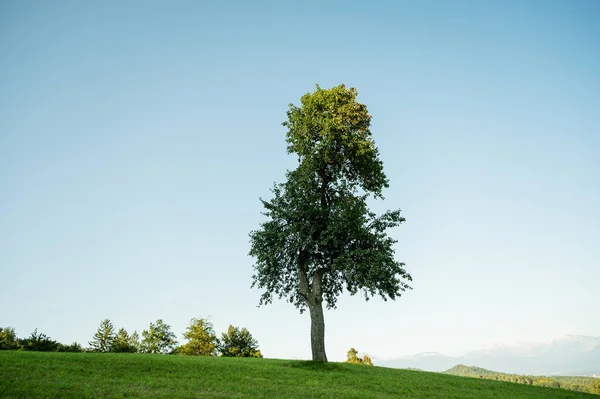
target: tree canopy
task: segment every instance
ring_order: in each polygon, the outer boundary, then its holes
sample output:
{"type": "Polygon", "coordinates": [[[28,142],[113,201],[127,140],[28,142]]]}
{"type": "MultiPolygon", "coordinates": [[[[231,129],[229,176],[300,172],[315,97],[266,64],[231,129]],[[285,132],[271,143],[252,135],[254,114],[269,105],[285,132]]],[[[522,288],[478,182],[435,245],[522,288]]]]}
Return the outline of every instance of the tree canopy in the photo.
{"type": "Polygon", "coordinates": [[[171,327],[164,323],[162,319],[158,319],[155,323],[150,323],[148,330],[142,330],[142,339],[140,345],[140,352],[145,353],[162,353],[164,354],[172,352],[177,344],[176,335],[171,331],[171,327]]]}
{"type": "Polygon", "coordinates": [[[184,338],[188,340],[188,342],[178,348],[177,353],[190,356],[214,356],[216,352],[218,341],[213,325],[209,320],[193,318],[191,321],[184,334],[184,338]]]}
{"type": "Polygon", "coordinates": [[[230,325],[226,333],[223,333],[219,343],[219,351],[222,357],[251,357],[262,358],[261,352],[258,348],[258,341],[253,338],[249,331],[245,328],[241,328],[230,325]]]}

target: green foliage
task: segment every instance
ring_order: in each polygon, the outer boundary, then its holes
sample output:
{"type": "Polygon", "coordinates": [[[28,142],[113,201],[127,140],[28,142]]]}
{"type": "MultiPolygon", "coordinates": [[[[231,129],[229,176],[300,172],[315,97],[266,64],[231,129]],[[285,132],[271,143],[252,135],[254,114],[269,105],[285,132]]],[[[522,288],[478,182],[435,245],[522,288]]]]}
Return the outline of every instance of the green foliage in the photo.
{"type": "Polygon", "coordinates": [[[155,323],[150,323],[149,330],[142,330],[142,340],[140,344],[140,352],[145,353],[160,353],[165,354],[173,351],[177,344],[176,336],[171,330],[170,326],[163,323],[162,319],[158,319],[155,323]]]}
{"type": "Polygon", "coordinates": [[[370,357],[366,355],[362,359],[358,357],[358,353],[355,348],[350,348],[350,349],[347,353],[347,359],[346,363],[355,364],[361,364],[369,366],[374,366],[370,357]]]}
{"type": "Polygon", "coordinates": [[[250,232],[250,255],[256,258],[252,286],[263,290],[259,305],[272,302],[273,297],[285,298],[302,312],[308,307],[311,318],[311,344],[313,361],[327,362],[324,339],[323,301],[328,308],[335,308],[339,296],[345,289],[353,295],[361,291],[366,300],[375,295],[381,296],[384,300],[394,299],[410,287],[406,282],[413,280],[394,256],[394,240],[387,235],[387,230],[401,224],[404,220],[399,210],[388,211],[379,216],[369,210],[367,202],[368,197],[382,198],[382,190],[389,185],[370,130],[371,117],[365,105],[356,101],[357,90],[341,85],[328,90],[317,87],[316,91],[302,96],[300,107],[290,104],[286,120],[288,152],[298,155],[298,167],[286,174],[287,182],[274,185],[270,202],[261,199],[267,219],[258,230],[250,232]]]}
{"type": "Polygon", "coordinates": [[[3,327],[5,328],[0,327],[0,350],[12,350],[19,349],[20,347],[15,331],[14,327],[3,327]]]}
{"type": "Polygon", "coordinates": [[[350,349],[347,354],[347,363],[356,364],[360,363],[361,362],[361,358],[360,360],[357,355],[358,353],[355,348],[350,348],[350,349]]]}
{"type": "Polygon", "coordinates": [[[82,346],[78,343],[77,342],[73,342],[73,343],[69,345],[59,344],[57,351],[58,352],[69,352],[74,353],[83,352],[85,351],[82,346]]]}
{"type": "Polygon", "coordinates": [[[112,347],[115,337],[115,331],[111,321],[108,319],[103,319],[98,328],[91,341],[89,340],[90,350],[94,352],[107,352],[111,351],[112,347]]]}
{"type": "Polygon", "coordinates": [[[273,297],[286,298],[303,312],[312,297],[317,304],[324,298],[329,308],[335,308],[337,298],[345,288],[353,295],[361,291],[367,300],[374,295],[394,299],[409,287],[405,281],[411,281],[411,277],[394,257],[394,240],[387,236],[386,230],[397,226],[404,221],[399,210],[389,211],[379,216],[370,211],[366,202],[369,195],[381,198],[381,190],[389,184],[369,129],[371,117],[364,104],[356,102],[357,90],[340,85],[329,90],[318,88],[314,93],[303,95],[300,108],[290,104],[286,123],[288,151],[298,154],[299,163],[298,168],[287,173],[287,182],[273,186],[273,199],[266,201],[261,199],[268,219],[259,230],[250,232],[251,246],[250,255],[256,258],[252,285],[264,290],[259,304],[271,303],[273,297]]]}
{"type": "Polygon", "coordinates": [[[199,319],[193,318],[183,335],[188,341],[187,343],[177,348],[177,353],[182,355],[191,356],[212,356],[216,355],[218,340],[212,324],[209,320],[201,318],[199,319]]]}
{"type": "Polygon", "coordinates": [[[141,347],[140,338],[139,334],[134,330],[133,335],[132,333],[129,337],[129,345],[131,348],[135,348],[135,352],[139,352],[141,347]]]}
{"type": "Polygon", "coordinates": [[[253,398],[260,399],[283,398],[289,399],[330,398],[394,399],[399,398],[424,399],[454,398],[467,399],[592,399],[599,397],[591,394],[502,382],[459,377],[443,374],[374,367],[363,367],[342,363],[325,364],[301,361],[270,359],[144,355],[88,353],[84,355],[75,353],[49,353],[10,351],[0,351],[0,397],[5,398],[146,398],[158,399],[199,398],[253,398]]]}
{"type": "Polygon", "coordinates": [[[600,378],[596,378],[590,385],[590,391],[588,392],[600,395],[600,378]]]}
{"type": "Polygon", "coordinates": [[[138,352],[139,348],[139,337],[136,331],[130,336],[124,328],[120,328],[115,337],[111,348],[111,352],[122,353],[134,353],[138,352]]]}
{"type": "Polygon", "coordinates": [[[320,183],[347,184],[349,189],[359,187],[380,197],[382,188],[388,186],[388,181],[383,171],[383,163],[378,159],[379,154],[372,137],[370,126],[371,118],[365,105],[355,101],[358,93],[355,88],[347,89],[343,84],[331,89],[322,89],[317,85],[316,91],[301,96],[301,107],[290,104],[287,114],[288,120],[282,124],[289,129],[286,137],[288,153],[296,153],[302,167],[318,175],[323,179],[320,183]]]}
{"type": "Polygon", "coordinates": [[[231,324],[228,329],[227,333],[223,333],[219,345],[219,351],[222,357],[251,357],[262,358],[261,352],[258,348],[258,343],[246,328],[233,327],[231,324]]]}
{"type": "Polygon", "coordinates": [[[56,352],[82,352],[83,348],[79,344],[75,342],[70,345],[65,345],[52,339],[44,334],[37,332],[37,328],[28,338],[19,338],[16,336],[15,329],[11,327],[7,327],[5,328],[0,328],[0,350],[18,350],[33,351],[56,352]]]}
{"type": "Polygon", "coordinates": [[[29,337],[25,339],[19,339],[19,343],[21,348],[26,351],[54,352],[59,350],[61,344],[42,333],[38,333],[36,328],[29,337]]]}
{"type": "Polygon", "coordinates": [[[543,387],[556,388],[582,392],[595,393],[600,393],[600,380],[592,377],[568,376],[538,376],[510,374],[493,371],[473,366],[457,365],[443,373],[447,374],[459,376],[510,382],[543,387]]]}

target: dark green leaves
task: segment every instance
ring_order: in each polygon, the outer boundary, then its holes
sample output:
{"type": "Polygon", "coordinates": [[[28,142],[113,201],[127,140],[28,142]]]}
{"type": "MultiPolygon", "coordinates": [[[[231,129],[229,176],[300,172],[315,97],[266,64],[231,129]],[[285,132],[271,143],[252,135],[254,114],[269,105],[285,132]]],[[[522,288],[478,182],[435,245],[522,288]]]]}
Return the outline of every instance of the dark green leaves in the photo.
{"type": "Polygon", "coordinates": [[[219,342],[219,351],[221,356],[226,357],[251,357],[262,358],[261,352],[258,348],[258,343],[246,328],[241,328],[230,325],[226,333],[223,333],[219,342]]]}
{"type": "Polygon", "coordinates": [[[383,164],[378,158],[378,152],[369,129],[371,118],[364,104],[356,102],[357,90],[353,88],[347,89],[343,84],[328,90],[322,89],[318,86],[315,92],[304,95],[301,99],[302,107],[297,107],[291,104],[287,113],[288,120],[282,124],[288,128],[287,139],[289,153],[296,153],[303,165],[315,171],[327,183],[343,180],[352,187],[358,186],[364,190],[379,196],[383,187],[388,187],[388,182],[383,170],[383,164]]]}
{"type": "Polygon", "coordinates": [[[256,258],[253,286],[263,289],[260,304],[270,303],[274,296],[285,298],[303,311],[306,305],[306,294],[316,295],[318,301],[324,300],[329,308],[335,307],[338,296],[346,289],[352,294],[361,292],[367,300],[374,295],[394,299],[409,287],[405,281],[411,281],[411,277],[394,257],[394,240],[387,236],[386,230],[397,226],[404,221],[399,210],[389,211],[379,217],[368,210],[367,201],[370,195],[381,198],[381,191],[388,183],[369,128],[371,118],[365,105],[356,102],[357,90],[340,85],[329,90],[318,88],[315,92],[302,97],[300,108],[290,104],[287,123],[288,152],[298,154],[299,164],[296,169],[287,173],[287,182],[274,186],[272,200],[261,200],[268,220],[257,230],[250,233],[251,244],[250,255],[256,258]],[[307,292],[303,292],[302,277],[305,273],[308,280],[307,292]],[[315,286],[322,286],[322,293],[314,291],[315,286]]]}

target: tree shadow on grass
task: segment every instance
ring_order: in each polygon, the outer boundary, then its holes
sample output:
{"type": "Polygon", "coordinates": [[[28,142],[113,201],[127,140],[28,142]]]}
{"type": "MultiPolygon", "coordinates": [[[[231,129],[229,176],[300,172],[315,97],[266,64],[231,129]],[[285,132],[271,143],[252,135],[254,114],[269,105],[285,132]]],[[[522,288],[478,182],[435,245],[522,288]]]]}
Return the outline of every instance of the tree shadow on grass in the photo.
{"type": "Polygon", "coordinates": [[[288,367],[319,372],[330,372],[335,371],[339,372],[345,370],[339,363],[328,363],[308,361],[294,361],[289,363],[283,364],[284,367],[288,367]]]}

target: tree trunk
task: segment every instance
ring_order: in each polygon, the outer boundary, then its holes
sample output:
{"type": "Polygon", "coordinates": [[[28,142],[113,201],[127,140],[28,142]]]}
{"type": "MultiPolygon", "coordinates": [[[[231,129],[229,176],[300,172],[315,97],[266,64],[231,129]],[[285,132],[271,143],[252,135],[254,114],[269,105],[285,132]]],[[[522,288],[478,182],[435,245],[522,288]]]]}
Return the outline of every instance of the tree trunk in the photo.
{"type": "Polygon", "coordinates": [[[324,316],[322,304],[322,300],[319,299],[313,300],[308,304],[311,320],[311,338],[312,360],[315,362],[327,362],[327,358],[325,350],[325,329],[324,316]]]}
{"type": "Polygon", "coordinates": [[[305,251],[301,251],[299,255],[299,260],[297,268],[299,283],[299,292],[309,309],[311,320],[311,338],[312,360],[315,362],[327,362],[327,358],[325,350],[325,331],[324,316],[322,304],[323,299],[322,284],[324,270],[315,271],[312,276],[310,284],[307,273],[307,262],[308,256],[305,251]]]}

